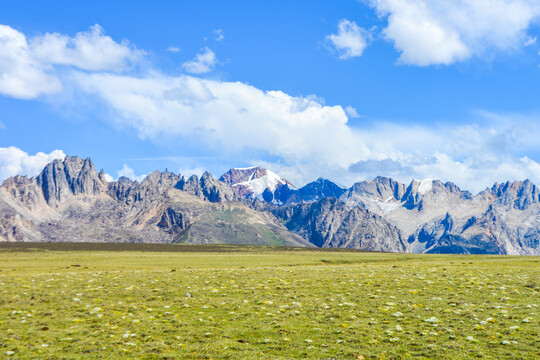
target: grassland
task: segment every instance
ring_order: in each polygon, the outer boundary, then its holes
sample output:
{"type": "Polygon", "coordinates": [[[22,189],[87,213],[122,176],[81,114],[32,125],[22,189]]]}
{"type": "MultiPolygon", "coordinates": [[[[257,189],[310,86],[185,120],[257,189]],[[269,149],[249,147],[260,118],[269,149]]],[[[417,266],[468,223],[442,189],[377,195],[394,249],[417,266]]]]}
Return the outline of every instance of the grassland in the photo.
{"type": "Polygon", "coordinates": [[[55,244],[14,246],[0,244],[0,358],[69,359],[137,358],[158,359],[366,359],[436,358],[540,359],[538,308],[540,261],[538,257],[417,255],[254,247],[173,245],[167,246],[129,245],[55,244]]]}

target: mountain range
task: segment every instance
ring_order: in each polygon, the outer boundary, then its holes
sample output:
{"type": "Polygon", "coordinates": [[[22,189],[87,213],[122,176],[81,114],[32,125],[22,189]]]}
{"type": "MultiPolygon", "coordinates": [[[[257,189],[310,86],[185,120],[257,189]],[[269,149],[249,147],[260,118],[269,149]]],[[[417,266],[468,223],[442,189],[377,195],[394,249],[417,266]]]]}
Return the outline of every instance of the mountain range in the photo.
{"type": "Polygon", "coordinates": [[[207,172],[200,177],[194,175],[187,178],[179,174],[155,171],[140,182],[123,177],[109,183],[102,169],[99,173],[90,159],[68,156],[63,160],[53,160],[35,177],[17,176],[6,179],[0,187],[0,241],[17,241],[195,243],[199,244],[216,243],[354,248],[376,251],[434,253],[540,255],[540,189],[528,180],[496,184],[476,195],[461,190],[453,183],[430,179],[415,180],[408,185],[385,177],[359,182],[347,189],[321,177],[299,189],[272,171],[260,167],[232,168],[217,179],[207,172]]]}

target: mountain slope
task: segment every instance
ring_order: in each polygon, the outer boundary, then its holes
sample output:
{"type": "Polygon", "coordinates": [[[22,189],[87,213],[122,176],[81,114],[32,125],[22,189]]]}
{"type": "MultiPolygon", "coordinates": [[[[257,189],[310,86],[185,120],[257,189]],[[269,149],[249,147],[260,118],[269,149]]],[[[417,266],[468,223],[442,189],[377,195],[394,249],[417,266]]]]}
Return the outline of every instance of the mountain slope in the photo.
{"type": "Polygon", "coordinates": [[[229,186],[213,178],[208,172],[199,179],[195,176],[188,179],[169,172],[153,172],[140,183],[123,178],[111,183],[106,182],[102,173],[97,173],[90,159],[83,160],[77,157],[67,157],[62,161],[56,160],[46,166],[36,178],[16,177],[7,179],[0,188],[0,239],[7,241],[58,241],[133,242],[239,243],[265,245],[312,246],[309,242],[290,232],[270,213],[257,213],[244,204],[234,200],[234,192],[229,186]]]}
{"type": "Polygon", "coordinates": [[[277,217],[285,221],[287,228],[301,235],[312,243],[320,247],[334,247],[353,248],[378,251],[397,252],[407,252],[407,244],[403,241],[400,231],[379,216],[359,207],[348,208],[345,204],[334,198],[326,198],[319,201],[285,206],[274,210],[277,217]]]}
{"type": "Polygon", "coordinates": [[[387,221],[397,227],[408,240],[409,251],[416,252],[519,254],[540,254],[538,230],[540,226],[540,206],[538,205],[540,192],[536,186],[529,181],[497,184],[475,196],[458,188],[454,183],[428,179],[420,181],[414,179],[408,186],[388,178],[378,177],[373,180],[355,184],[340,197],[350,207],[361,206],[384,217],[387,221]]]}

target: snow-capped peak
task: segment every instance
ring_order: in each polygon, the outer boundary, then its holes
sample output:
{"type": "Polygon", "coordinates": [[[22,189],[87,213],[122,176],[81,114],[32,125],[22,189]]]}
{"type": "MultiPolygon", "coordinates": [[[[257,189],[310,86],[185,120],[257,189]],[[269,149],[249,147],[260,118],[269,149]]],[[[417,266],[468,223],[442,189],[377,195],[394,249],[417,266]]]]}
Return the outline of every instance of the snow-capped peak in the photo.
{"type": "Polygon", "coordinates": [[[233,185],[233,187],[240,186],[244,186],[250,189],[253,193],[252,197],[262,199],[262,195],[265,190],[268,189],[273,192],[277,189],[275,188],[289,183],[284,179],[275,173],[269,170],[266,170],[266,174],[260,177],[255,178],[255,172],[250,176],[249,180],[238,183],[233,185]]]}
{"type": "Polygon", "coordinates": [[[423,195],[428,192],[432,190],[433,186],[433,183],[434,179],[424,179],[419,181],[417,180],[414,181],[418,182],[417,192],[419,193],[423,195]]]}
{"type": "Polygon", "coordinates": [[[269,201],[274,201],[274,193],[276,189],[287,184],[292,189],[296,188],[291,184],[288,181],[272,171],[256,166],[253,167],[245,168],[233,168],[221,176],[219,180],[226,182],[235,188],[237,192],[243,196],[269,201]],[[266,190],[266,196],[262,195],[266,190]]]}

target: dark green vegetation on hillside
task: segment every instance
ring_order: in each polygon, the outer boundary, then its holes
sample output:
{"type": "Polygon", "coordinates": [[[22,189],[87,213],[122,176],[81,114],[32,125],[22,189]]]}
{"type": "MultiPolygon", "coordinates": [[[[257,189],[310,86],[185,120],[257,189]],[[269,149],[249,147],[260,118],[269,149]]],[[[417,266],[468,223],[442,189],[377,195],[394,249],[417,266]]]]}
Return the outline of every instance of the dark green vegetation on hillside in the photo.
{"type": "Polygon", "coordinates": [[[422,255],[377,253],[337,250],[259,247],[127,244],[43,244],[0,244],[0,358],[69,359],[109,358],[192,359],[356,359],[360,357],[381,359],[436,358],[534,359],[540,356],[538,313],[540,259],[536,257],[422,255]]]}

